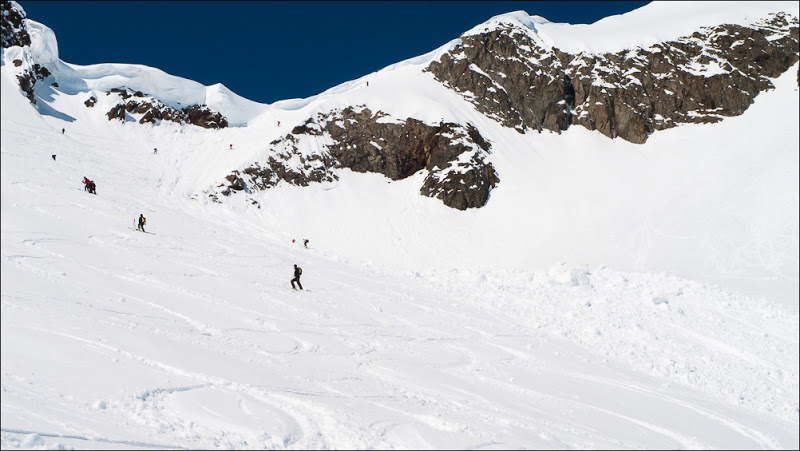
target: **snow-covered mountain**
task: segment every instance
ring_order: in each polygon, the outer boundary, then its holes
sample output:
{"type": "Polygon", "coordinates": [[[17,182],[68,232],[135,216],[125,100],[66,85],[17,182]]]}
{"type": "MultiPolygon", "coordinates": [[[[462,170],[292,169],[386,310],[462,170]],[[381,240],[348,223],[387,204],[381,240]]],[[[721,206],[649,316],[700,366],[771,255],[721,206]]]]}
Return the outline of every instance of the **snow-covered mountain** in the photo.
{"type": "Polygon", "coordinates": [[[47,26],[26,18],[22,5],[2,1],[2,448],[72,447],[305,448],[618,448],[627,447],[798,448],[798,228],[800,213],[798,11],[797,2],[660,2],[589,25],[560,24],[520,11],[494,17],[431,52],[305,98],[259,105],[219,85],[205,86],[146,66],[118,64],[75,65],[59,60],[56,36],[47,26]],[[289,289],[293,262],[305,268],[303,294],[289,289]],[[83,191],[82,177],[97,181],[97,197],[83,191]],[[140,212],[148,219],[146,235],[132,229],[140,212]]]}

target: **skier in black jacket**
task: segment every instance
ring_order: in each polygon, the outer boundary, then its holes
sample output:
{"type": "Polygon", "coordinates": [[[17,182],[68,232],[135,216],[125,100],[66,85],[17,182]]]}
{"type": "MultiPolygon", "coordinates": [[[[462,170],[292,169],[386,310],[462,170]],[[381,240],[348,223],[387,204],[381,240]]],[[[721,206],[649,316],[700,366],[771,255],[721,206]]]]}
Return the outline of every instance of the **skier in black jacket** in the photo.
{"type": "Polygon", "coordinates": [[[297,282],[298,285],[301,291],[302,290],[304,289],[300,283],[300,276],[302,273],[302,269],[295,264],[294,265],[294,278],[291,280],[292,288],[296,290],[294,283],[297,282]]]}

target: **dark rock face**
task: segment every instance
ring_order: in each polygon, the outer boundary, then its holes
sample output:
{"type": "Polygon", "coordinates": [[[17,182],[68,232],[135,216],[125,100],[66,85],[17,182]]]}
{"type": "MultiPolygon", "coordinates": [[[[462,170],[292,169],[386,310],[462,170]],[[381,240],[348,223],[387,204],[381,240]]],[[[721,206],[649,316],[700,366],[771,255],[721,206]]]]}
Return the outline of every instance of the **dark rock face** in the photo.
{"type": "Polygon", "coordinates": [[[0,35],[0,44],[4,49],[14,46],[18,46],[22,47],[31,45],[31,39],[24,24],[25,14],[23,10],[14,7],[9,1],[4,0],[0,2],[0,27],[2,31],[0,35]]]}
{"type": "MultiPolygon", "coordinates": [[[[124,120],[126,116],[124,112],[140,115],[139,123],[157,123],[164,120],[183,124],[187,123],[211,129],[220,129],[228,126],[227,119],[219,113],[211,110],[204,105],[193,105],[180,110],[167,106],[157,99],[138,91],[134,92],[126,88],[112,88],[106,95],[117,94],[120,98],[121,102],[116,105],[106,114],[109,120],[115,119],[124,120]]],[[[88,107],[92,107],[97,100],[92,97],[84,103],[88,107]]]]}
{"type": "Polygon", "coordinates": [[[399,122],[379,121],[388,115],[380,111],[374,114],[367,108],[357,111],[351,107],[325,118],[321,125],[334,141],[328,149],[339,165],[357,172],[371,172],[380,173],[393,180],[403,179],[422,170],[427,170],[428,174],[420,191],[424,196],[440,198],[446,205],[460,210],[482,207],[488,199],[490,190],[495,187],[499,179],[491,165],[485,162],[490,146],[472,125],[463,126],[455,123],[441,123],[437,125],[428,125],[411,117],[399,122]]]}
{"type": "Polygon", "coordinates": [[[371,111],[365,108],[358,112],[350,107],[335,114],[325,122],[325,129],[335,141],[328,149],[337,160],[341,166],[349,168],[357,172],[370,172],[381,173],[393,180],[403,179],[425,168],[433,151],[439,151],[438,160],[450,161],[442,153],[442,134],[447,126],[431,127],[411,117],[400,123],[379,123],[378,120],[388,116],[380,111],[373,115],[371,111]]]}
{"type": "Polygon", "coordinates": [[[32,104],[36,104],[36,101],[34,91],[34,87],[37,81],[43,80],[51,75],[48,69],[35,63],[30,69],[23,70],[21,74],[16,76],[21,89],[32,104]]]}
{"type": "Polygon", "coordinates": [[[35,99],[34,92],[33,88],[35,83],[35,79],[32,73],[26,70],[20,75],[16,76],[20,86],[21,90],[24,92],[31,103],[35,104],[35,99]]]}
{"type": "MultiPolygon", "coordinates": [[[[462,36],[460,44],[425,68],[441,83],[465,97],[479,112],[523,134],[529,130],[560,132],[575,124],[635,143],[644,143],[652,132],[685,123],[708,123],[744,113],[759,92],[774,88],[769,79],[783,73],[798,60],[798,19],[778,12],[749,27],[726,25],[703,29],[687,37],[642,48],[603,54],[570,54],[544,44],[537,35],[524,27],[507,24],[485,33],[462,36]]],[[[484,206],[500,179],[489,160],[490,145],[474,126],[453,123],[427,124],[413,118],[399,119],[361,107],[350,107],[307,119],[282,138],[269,144],[275,155],[242,171],[243,185],[262,190],[283,181],[297,185],[337,179],[333,169],[343,167],[358,172],[380,173],[395,181],[422,171],[428,171],[419,192],[426,196],[440,198],[445,205],[462,210],[484,206]]],[[[227,194],[235,190],[239,174],[236,170],[228,179],[227,194]]]]}
{"type": "Polygon", "coordinates": [[[228,125],[227,119],[222,114],[213,111],[204,105],[193,105],[190,107],[185,108],[181,111],[186,114],[189,123],[205,128],[216,129],[226,128],[228,125]]]}
{"type": "Polygon", "coordinates": [[[768,79],[782,74],[798,60],[798,19],[778,12],[750,27],[723,25],[703,29],[690,36],[644,48],[598,55],[582,53],[575,55],[546,47],[525,30],[511,25],[504,25],[490,32],[462,37],[461,44],[426,68],[445,86],[458,92],[473,104],[478,111],[508,127],[524,132],[529,129],[559,131],[576,123],[612,138],[617,137],[636,143],[644,143],[650,133],[685,123],[717,122],[725,116],[741,115],[749,106],[758,93],[774,87],[768,79]]]}
{"type": "Polygon", "coordinates": [[[32,70],[37,80],[43,80],[51,75],[50,71],[45,67],[38,64],[33,64],[32,70]]]}
{"type": "MultiPolygon", "coordinates": [[[[307,186],[311,183],[331,182],[339,179],[331,170],[335,163],[329,154],[306,153],[300,150],[301,142],[294,136],[290,134],[269,144],[275,154],[269,156],[263,165],[257,162],[242,171],[235,170],[225,178],[230,183],[220,185],[222,195],[229,196],[236,191],[248,190],[265,190],[277,185],[281,180],[296,186],[307,186]]],[[[214,193],[210,193],[209,198],[218,203],[219,199],[214,193]]],[[[252,204],[260,206],[257,201],[251,200],[252,204]]]]}
{"type": "MultiPolygon", "coordinates": [[[[291,133],[269,144],[275,156],[269,156],[263,164],[258,162],[242,171],[246,178],[245,184],[256,190],[268,189],[281,181],[300,186],[306,186],[312,182],[329,182],[339,179],[334,170],[340,166],[354,171],[380,173],[393,180],[403,179],[420,171],[428,171],[420,191],[422,195],[441,199],[445,205],[462,210],[481,207],[488,201],[490,191],[500,181],[491,164],[486,161],[490,147],[474,126],[449,123],[429,125],[412,118],[402,120],[394,119],[380,111],[374,113],[363,107],[349,107],[312,118],[293,128],[291,133]],[[309,143],[313,140],[323,143],[324,152],[310,151],[309,143]]],[[[240,173],[236,170],[227,179],[233,183],[240,173]]],[[[226,187],[227,194],[237,187],[232,184],[226,187]]]]}
{"type": "Polygon", "coordinates": [[[84,102],[85,106],[88,107],[92,107],[96,104],[97,100],[94,96],[92,96],[84,102]]]}
{"type": "Polygon", "coordinates": [[[242,178],[237,175],[239,174],[232,174],[225,178],[231,183],[230,187],[235,190],[240,191],[245,189],[245,183],[242,178]]]}
{"type": "MultiPolygon", "coordinates": [[[[31,39],[24,21],[25,17],[25,11],[8,1],[0,1],[0,21],[2,25],[2,32],[0,36],[0,43],[3,49],[16,46],[23,47],[31,45],[31,39]]],[[[15,68],[20,68],[15,74],[21,89],[32,104],[36,104],[34,88],[37,82],[43,80],[51,75],[50,71],[45,67],[38,64],[30,64],[26,56],[21,59],[16,59],[12,62],[15,68]]]]}
{"type": "MultiPolygon", "coordinates": [[[[119,96],[121,102],[111,108],[106,114],[109,120],[117,119],[121,120],[125,120],[127,113],[142,115],[138,122],[142,124],[147,123],[154,123],[161,120],[169,120],[180,123],[186,122],[179,111],[165,105],[158,100],[152,97],[137,96],[134,92],[128,89],[118,88],[114,88],[106,93],[107,96],[114,94],[119,96]]],[[[88,101],[84,103],[88,107],[93,106],[95,102],[88,101]]]]}
{"type": "Polygon", "coordinates": [[[488,202],[490,191],[498,185],[499,179],[492,165],[486,161],[490,146],[470,123],[466,128],[459,126],[453,127],[445,132],[445,136],[451,140],[439,148],[437,152],[431,154],[427,168],[429,172],[424,181],[420,191],[424,195],[441,199],[448,206],[461,210],[483,206],[488,202]],[[471,142],[477,145],[477,148],[464,143],[471,142]]]}
{"type": "Polygon", "coordinates": [[[432,62],[427,69],[444,85],[460,93],[482,113],[508,127],[514,128],[521,133],[530,128],[540,131],[544,128],[555,131],[566,129],[570,123],[569,103],[564,101],[573,95],[571,84],[563,69],[561,62],[556,55],[535,44],[525,32],[509,26],[486,33],[464,37],[461,44],[437,61],[432,62]]]}
{"type": "Polygon", "coordinates": [[[290,133],[296,135],[300,135],[302,134],[314,136],[322,136],[322,131],[319,127],[314,124],[313,118],[308,118],[305,123],[294,127],[290,133]]]}
{"type": "Polygon", "coordinates": [[[339,179],[332,171],[336,164],[333,158],[327,153],[311,153],[301,151],[301,141],[292,134],[288,134],[284,137],[269,144],[275,156],[269,156],[263,166],[258,162],[242,171],[251,179],[250,185],[255,189],[260,190],[268,189],[281,181],[297,186],[307,186],[311,183],[331,182],[339,179]],[[291,164],[292,160],[298,164],[291,164]]]}
{"type": "MultiPolygon", "coordinates": [[[[120,104],[114,107],[108,112],[106,114],[109,120],[115,119],[124,120],[125,118],[125,106],[120,104]]],[[[87,105],[88,108],[91,105],[87,105]]]]}

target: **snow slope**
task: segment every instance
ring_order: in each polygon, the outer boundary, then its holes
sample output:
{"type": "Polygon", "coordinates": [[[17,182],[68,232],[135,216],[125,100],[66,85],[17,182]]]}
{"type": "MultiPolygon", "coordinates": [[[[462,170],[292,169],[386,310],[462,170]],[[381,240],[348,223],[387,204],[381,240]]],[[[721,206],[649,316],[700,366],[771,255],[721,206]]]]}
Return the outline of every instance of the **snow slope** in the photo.
{"type": "Polygon", "coordinates": [[[592,24],[553,23],[539,16],[530,16],[523,10],[496,16],[470,30],[466,34],[476,34],[488,29],[494,29],[499,24],[520,25],[529,29],[538,37],[538,41],[568,53],[613,53],[638,47],[646,48],[654,44],[688,36],[702,27],[711,27],[722,24],[750,25],[771,13],[782,11],[797,17],[800,11],[800,5],[796,2],[774,1],[741,2],[693,1],[655,1],[628,13],[606,17],[592,24]]]}
{"type": "MultiPolygon", "coordinates": [[[[71,122],[40,113],[21,94],[6,64],[2,69],[1,153],[0,374],[2,385],[1,448],[491,448],[798,448],[800,329],[798,318],[798,92],[795,67],[775,81],[776,90],[761,94],[744,115],[712,125],[686,126],[658,132],[642,147],[573,127],[563,134],[519,135],[481,117],[417,70],[425,55],[308,98],[277,102],[255,115],[245,114],[240,127],[215,131],[166,123],[156,127],[112,122],[82,106],[86,91],[61,89],[43,102],[76,118],[71,122]],[[220,206],[200,195],[208,186],[266,151],[266,144],[312,114],[345,104],[364,104],[398,115],[474,122],[491,140],[501,183],[485,208],[460,212],[417,194],[418,180],[392,182],[380,175],[344,172],[339,182],[300,188],[282,185],[254,196],[261,208],[239,198],[220,206]],[[295,262],[304,268],[304,292],[291,291],[289,284],[295,262]],[[97,197],[82,191],[83,175],[97,181],[97,197]],[[132,229],[140,212],[147,218],[147,235],[132,229]],[[309,250],[291,241],[310,238],[309,250]]],[[[161,71],[125,67],[133,81],[161,71]]],[[[110,65],[94,65],[89,72],[99,80],[110,65]]],[[[175,100],[191,91],[179,82],[175,100]]]]}
{"type": "MultiPolygon", "coordinates": [[[[114,133],[76,127],[61,136],[57,119],[37,117],[24,98],[9,95],[4,81],[2,128],[2,448],[70,447],[85,448],[512,448],[516,447],[579,448],[792,448],[797,446],[798,310],[663,273],[623,272],[603,266],[578,267],[557,264],[548,269],[478,271],[459,261],[441,271],[406,271],[345,259],[313,240],[306,250],[252,216],[163,193],[158,180],[169,157],[149,153],[114,133]],[[293,262],[303,266],[306,292],[293,292],[288,285],[293,262]],[[79,186],[83,174],[98,181],[98,196],[87,195],[79,186]],[[141,211],[148,218],[147,235],[133,230],[133,221],[141,211]]],[[[304,190],[288,190],[281,195],[302,206],[304,190]]],[[[365,211],[347,211],[368,221],[365,211]]]]}
{"type": "Polygon", "coordinates": [[[208,87],[194,81],[168,74],[158,69],[142,65],[106,63],[82,66],[61,61],[58,57],[57,40],[52,30],[45,25],[29,19],[25,20],[32,41],[30,52],[33,59],[50,70],[58,81],[58,92],[68,95],[93,92],[97,97],[97,92],[104,93],[113,88],[127,87],[133,90],[153,94],[157,93],[159,100],[172,107],[178,109],[195,104],[206,105],[226,116],[231,126],[242,126],[254,117],[266,110],[268,106],[240,97],[220,83],[208,87]]]}

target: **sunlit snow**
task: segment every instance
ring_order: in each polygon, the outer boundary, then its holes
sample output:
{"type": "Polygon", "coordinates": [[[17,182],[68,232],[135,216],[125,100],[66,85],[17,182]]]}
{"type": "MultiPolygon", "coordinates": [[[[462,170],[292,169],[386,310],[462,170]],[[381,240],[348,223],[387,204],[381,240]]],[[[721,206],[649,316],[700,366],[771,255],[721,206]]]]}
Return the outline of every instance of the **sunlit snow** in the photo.
{"type": "MultiPolygon", "coordinates": [[[[54,61],[60,87],[42,87],[35,108],[19,90],[9,59],[22,53],[5,50],[2,71],[2,311],[2,448],[122,449],[179,448],[495,449],[632,448],[798,449],[798,435],[798,255],[800,98],[795,64],[742,115],[709,125],[686,125],[655,133],[641,146],[576,127],[561,133],[517,133],[484,116],[421,70],[440,49],[333,88],[317,96],[262,105],[237,96],[222,85],[206,86],[149,67],[123,64],[74,65],[58,60],[55,36],[42,24],[33,36],[36,54],[54,61]],[[460,212],[419,194],[422,173],[394,182],[381,175],[341,171],[339,181],[296,188],[285,184],[260,192],[214,204],[203,193],[233,171],[270,155],[269,143],[318,112],[359,104],[398,118],[471,123],[492,143],[491,157],[501,181],[485,207],[460,212]],[[217,131],[165,122],[157,126],[107,121],[103,103],[87,109],[84,100],[121,84],[177,104],[205,103],[232,119],[233,127],[217,131]],[[290,289],[293,263],[302,267],[304,292],[290,289]],[[84,175],[97,183],[97,196],[83,191],[84,175]],[[146,233],[135,231],[138,214],[147,217],[146,233]]],[[[667,1],[587,26],[554,23],[518,12],[505,16],[536,28],[545,39],[608,49],[633,36],[642,46],[656,42],[628,32],[651,29],[653,38],[685,34],[685,26],[712,25],[709,5],[695,17],[667,1]],[[619,32],[601,41],[560,31],[600,29],[608,22],[619,32]],[[674,34],[662,21],[668,11],[674,34]]],[[[759,15],[767,5],[738,3],[718,10],[717,20],[759,15]]],[[[797,15],[796,1],[785,10],[797,15]]]]}

